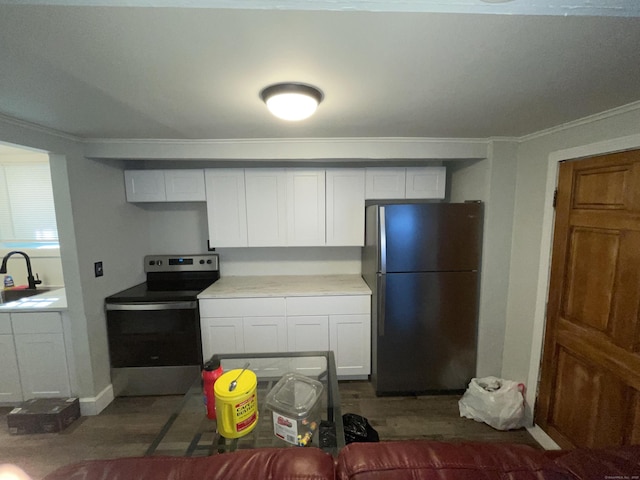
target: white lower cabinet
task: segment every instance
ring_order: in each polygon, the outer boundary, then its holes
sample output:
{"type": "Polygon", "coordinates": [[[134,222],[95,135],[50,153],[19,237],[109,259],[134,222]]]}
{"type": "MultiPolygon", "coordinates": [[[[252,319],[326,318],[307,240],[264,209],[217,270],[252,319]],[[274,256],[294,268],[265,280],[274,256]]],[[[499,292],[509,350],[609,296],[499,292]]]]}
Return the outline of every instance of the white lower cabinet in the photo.
{"type": "Polygon", "coordinates": [[[287,316],[288,341],[289,351],[324,351],[329,350],[329,317],[326,315],[307,315],[303,316],[297,315],[287,316]]]}
{"type": "Polygon", "coordinates": [[[199,301],[202,334],[203,358],[207,359],[217,353],[242,353],[249,352],[253,353],[287,351],[287,336],[284,298],[275,298],[235,298],[203,299],[199,301]]]}
{"type": "Polygon", "coordinates": [[[205,360],[216,353],[242,353],[316,351],[333,350],[336,361],[338,377],[363,377],[370,374],[370,295],[331,296],[207,299],[200,299],[203,352],[205,360]]]}
{"type": "Polygon", "coordinates": [[[69,377],[66,359],[66,353],[63,335],[54,333],[44,333],[42,334],[33,334],[15,335],[15,341],[21,381],[25,399],[34,398],[67,397],[71,394],[69,382],[69,377]]]}
{"type": "Polygon", "coordinates": [[[365,376],[370,374],[370,295],[352,295],[332,296],[294,297],[287,297],[287,315],[288,321],[293,318],[295,327],[289,326],[289,339],[302,337],[307,324],[311,326],[308,333],[316,333],[315,343],[311,344],[306,338],[297,342],[293,349],[290,339],[290,346],[289,351],[312,350],[330,350],[334,352],[338,377],[355,376],[365,376]],[[323,329],[319,328],[322,324],[327,326],[323,329]],[[316,348],[306,348],[316,345],[316,348]]]}
{"type": "Polygon", "coordinates": [[[247,317],[243,318],[243,322],[244,342],[245,352],[262,353],[282,352],[287,351],[287,340],[286,319],[284,315],[275,317],[247,317]]]}
{"type": "Polygon", "coordinates": [[[0,403],[5,402],[19,402],[23,400],[22,390],[18,368],[17,357],[15,349],[13,335],[0,335],[0,365],[3,365],[0,369],[0,403]]]}
{"type": "Polygon", "coordinates": [[[330,325],[330,350],[334,351],[338,376],[362,375],[370,373],[370,315],[361,314],[357,315],[331,315],[329,319],[330,325]]]}
{"type": "Polygon", "coordinates": [[[242,353],[245,351],[244,346],[244,340],[242,320],[235,317],[201,317],[203,358],[206,360],[211,357],[214,353],[242,353]]]}
{"type": "Polygon", "coordinates": [[[66,397],[71,396],[71,390],[68,359],[61,314],[57,312],[25,312],[25,313],[0,314],[0,363],[3,367],[0,372],[0,402],[17,402],[34,398],[66,397]]]}

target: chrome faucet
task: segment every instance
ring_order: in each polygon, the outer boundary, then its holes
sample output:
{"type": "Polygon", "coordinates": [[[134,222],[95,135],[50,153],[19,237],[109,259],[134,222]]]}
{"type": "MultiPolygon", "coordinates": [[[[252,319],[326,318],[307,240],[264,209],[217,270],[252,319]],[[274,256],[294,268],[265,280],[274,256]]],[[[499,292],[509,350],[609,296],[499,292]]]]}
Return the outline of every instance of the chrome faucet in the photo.
{"type": "Polygon", "coordinates": [[[36,289],[36,285],[43,283],[38,277],[38,279],[34,278],[32,271],[31,264],[29,256],[25,253],[21,251],[12,251],[3,257],[2,263],[0,267],[0,274],[4,274],[7,273],[7,262],[10,257],[15,254],[19,254],[23,256],[26,261],[28,277],[27,277],[29,289],[36,289]]]}

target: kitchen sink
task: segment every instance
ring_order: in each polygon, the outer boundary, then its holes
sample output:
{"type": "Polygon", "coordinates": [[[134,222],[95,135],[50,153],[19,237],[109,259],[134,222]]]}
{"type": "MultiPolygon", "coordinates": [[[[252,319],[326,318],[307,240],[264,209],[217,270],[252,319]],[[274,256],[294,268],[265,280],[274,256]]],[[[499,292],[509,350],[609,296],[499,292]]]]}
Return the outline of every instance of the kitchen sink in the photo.
{"type": "Polygon", "coordinates": [[[45,287],[43,288],[30,289],[8,290],[2,290],[0,293],[0,303],[6,303],[22,299],[23,298],[41,294],[52,290],[54,289],[45,287]]]}

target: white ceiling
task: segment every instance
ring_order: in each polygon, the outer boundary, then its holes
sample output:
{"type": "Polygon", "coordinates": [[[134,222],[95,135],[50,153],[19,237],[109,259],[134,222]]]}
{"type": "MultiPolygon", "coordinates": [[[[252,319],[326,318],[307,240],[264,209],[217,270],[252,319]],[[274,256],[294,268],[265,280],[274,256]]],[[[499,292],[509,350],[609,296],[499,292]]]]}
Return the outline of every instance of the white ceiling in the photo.
{"type": "Polygon", "coordinates": [[[518,0],[508,3],[490,3],[479,0],[331,1],[294,0],[271,2],[242,0],[169,2],[137,1],[0,1],[0,114],[85,138],[249,139],[253,138],[404,137],[481,138],[493,136],[521,136],[640,100],[640,3],[635,0],[590,1],[586,5],[518,0]],[[271,117],[258,96],[261,88],[281,80],[316,84],[326,95],[316,114],[305,122],[290,123],[271,117]]]}

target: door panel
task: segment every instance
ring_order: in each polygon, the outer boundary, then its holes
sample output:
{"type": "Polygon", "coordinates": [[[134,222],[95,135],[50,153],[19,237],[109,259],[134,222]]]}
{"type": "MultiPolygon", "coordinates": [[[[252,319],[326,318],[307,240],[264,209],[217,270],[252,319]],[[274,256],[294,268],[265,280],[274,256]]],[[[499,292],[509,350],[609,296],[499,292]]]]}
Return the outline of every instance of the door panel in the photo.
{"type": "Polygon", "coordinates": [[[639,319],[640,291],[640,150],[600,156],[577,161],[565,162],[560,165],[546,330],[539,392],[535,415],[536,422],[562,447],[601,447],[622,445],[640,441],[640,323],[639,319]]]}
{"type": "Polygon", "coordinates": [[[483,205],[479,203],[458,203],[452,204],[424,203],[422,204],[394,204],[381,207],[381,226],[384,218],[384,231],[386,247],[386,272],[456,271],[478,270],[481,250],[483,205]]]}
{"type": "Polygon", "coordinates": [[[570,247],[568,255],[569,270],[564,290],[564,316],[574,322],[586,324],[605,332],[608,328],[614,282],[619,251],[620,237],[620,231],[577,227],[570,232],[570,247]],[[595,271],[599,272],[596,276],[590,273],[595,271]]]}
{"type": "Polygon", "coordinates": [[[557,433],[566,437],[569,442],[576,445],[588,445],[594,448],[605,447],[623,436],[625,417],[624,405],[626,388],[623,382],[608,374],[606,370],[589,363],[575,355],[567,349],[561,348],[558,353],[558,363],[555,382],[556,390],[552,412],[552,422],[557,433]],[[585,422],[585,417],[594,420],[585,422]]]}
{"type": "Polygon", "coordinates": [[[378,331],[372,332],[376,337],[376,391],[380,393],[449,390],[464,390],[476,372],[476,354],[478,298],[478,274],[474,272],[443,272],[439,273],[386,274],[384,318],[378,318],[378,331]]]}

